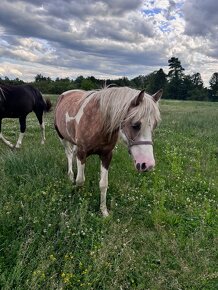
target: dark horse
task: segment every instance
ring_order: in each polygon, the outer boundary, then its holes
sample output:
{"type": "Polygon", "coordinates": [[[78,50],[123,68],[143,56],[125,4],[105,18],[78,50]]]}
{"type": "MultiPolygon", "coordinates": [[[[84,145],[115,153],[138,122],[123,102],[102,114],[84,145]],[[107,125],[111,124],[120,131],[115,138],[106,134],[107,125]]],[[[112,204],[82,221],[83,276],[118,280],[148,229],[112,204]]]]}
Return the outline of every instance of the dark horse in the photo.
{"type": "Polygon", "coordinates": [[[19,118],[20,128],[20,134],[17,142],[15,148],[21,147],[22,141],[26,128],[26,118],[29,113],[33,111],[35,113],[40,125],[42,132],[42,139],[41,143],[44,144],[45,138],[45,128],[43,120],[43,112],[48,112],[51,108],[51,101],[48,99],[44,100],[39,90],[35,88],[31,85],[20,85],[16,86],[8,85],[0,85],[0,139],[7,145],[12,148],[14,147],[12,143],[3,137],[1,130],[2,118],[19,118]]]}

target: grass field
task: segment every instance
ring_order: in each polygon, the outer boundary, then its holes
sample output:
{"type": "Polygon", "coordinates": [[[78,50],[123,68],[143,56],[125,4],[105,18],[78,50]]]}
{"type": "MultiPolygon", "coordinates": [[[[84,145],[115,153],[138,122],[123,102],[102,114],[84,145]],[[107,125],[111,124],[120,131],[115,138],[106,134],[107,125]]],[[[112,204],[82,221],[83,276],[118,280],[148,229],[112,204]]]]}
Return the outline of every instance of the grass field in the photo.
{"type": "MultiPolygon", "coordinates": [[[[45,145],[40,145],[40,131],[34,114],[28,116],[27,131],[21,150],[12,151],[0,142],[0,289],[6,290],[65,289],[103,289],[107,290],[144,289],[158,290],[171,289],[218,289],[218,213],[217,209],[218,193],[218,103],[184,102],[163,100],[160,105],[162,116],[162,122],[155,132],[155,144],[156,168],[154,172],[142,174],[136,172],[124,146],[120,143],[115,150],[109,174],[108,207],[111,215],[105,219],[99,214],[99,190],[98,185],[100,161],[94,156],[88,159],[86,170],[86,180],[84,188],[80,189],[73,187],[67,176],[67,165],[64,151],[53,128],[53,112],[46,115],[47,140],[45,145]]],[[[3,120],[3,133],[14,144],[18,136],[18,120],[3,120]]]]}

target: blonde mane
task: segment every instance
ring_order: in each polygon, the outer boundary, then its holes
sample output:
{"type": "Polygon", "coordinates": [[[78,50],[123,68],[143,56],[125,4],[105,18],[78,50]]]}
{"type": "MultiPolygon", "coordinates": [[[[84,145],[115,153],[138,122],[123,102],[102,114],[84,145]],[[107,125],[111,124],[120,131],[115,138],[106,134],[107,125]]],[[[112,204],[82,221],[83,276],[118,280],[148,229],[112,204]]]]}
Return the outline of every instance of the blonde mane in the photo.
{"type": "Polygon", "coordinates": [[[133,119],[137,121],[143,118],[149,121],[151,119],[157,122],[160,120],[160,114],[158,106],[158,103],[155,103],[150,95],[144,93],[144,97],[142,101],[139,106],[135,107],[131,112],[131,114],[128,114],[129,107],[134,98],[139,95],[140,91],[126,87],[109,87],[101,90],[95,91],[91,91],[87,92],[85,97],[95,94],[93,97],[99,100],[100,108],[102,115],[103,128],[107,133],[111,134],[115,129],[119,128],[122,122],[127,119],[133,119]]]}

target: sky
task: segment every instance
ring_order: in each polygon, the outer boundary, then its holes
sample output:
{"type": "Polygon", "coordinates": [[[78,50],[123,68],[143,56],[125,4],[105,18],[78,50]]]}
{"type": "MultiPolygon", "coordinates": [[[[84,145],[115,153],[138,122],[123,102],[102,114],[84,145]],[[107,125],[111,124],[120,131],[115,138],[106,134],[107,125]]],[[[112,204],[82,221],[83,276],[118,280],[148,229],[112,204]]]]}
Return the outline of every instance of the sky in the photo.
{"type": "Polygon", "coordinates": [[[146,75],[162,68],[168,74],[168,61],[172,56],[178,57],[187,74],[200,73],[206,87],[208,86],[209,80],[214,72],[218,72],[218,0],[212,0],[76,0],[1,0],[0,17],[0,77],[18,78],[27,81],[33,81],[37,73],[53,79],[67,77],[74,79],[79,76],[94,76],[101,79],[125,77],[132,78],[141,75],[146,75]]]}

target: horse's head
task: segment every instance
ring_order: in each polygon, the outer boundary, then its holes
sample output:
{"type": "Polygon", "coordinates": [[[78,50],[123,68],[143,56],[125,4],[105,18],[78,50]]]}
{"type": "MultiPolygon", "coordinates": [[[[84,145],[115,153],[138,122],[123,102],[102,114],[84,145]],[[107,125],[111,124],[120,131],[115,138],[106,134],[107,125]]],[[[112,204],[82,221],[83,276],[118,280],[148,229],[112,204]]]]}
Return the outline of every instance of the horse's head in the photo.
{"type": "Polygon", "coordinates": [[[160,119],[160,115],[157,103],[160,98],[162,94],[162,90],[160,90],[151,96],[146,96],[142,90],[132,101],[125,119],[121,126],[121,135],[125,142],[126,142],[135,164],[136,169],[141,172],[148,171],[154,168],[155,162],[153,151],[152,132],[155,128],[159,119],[160,119]]]}

